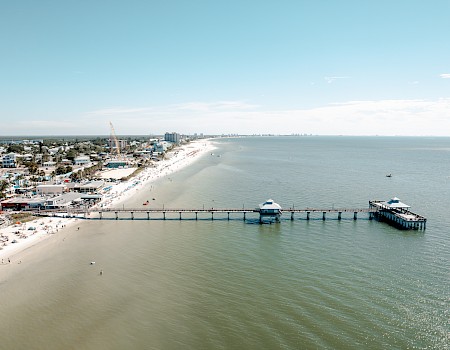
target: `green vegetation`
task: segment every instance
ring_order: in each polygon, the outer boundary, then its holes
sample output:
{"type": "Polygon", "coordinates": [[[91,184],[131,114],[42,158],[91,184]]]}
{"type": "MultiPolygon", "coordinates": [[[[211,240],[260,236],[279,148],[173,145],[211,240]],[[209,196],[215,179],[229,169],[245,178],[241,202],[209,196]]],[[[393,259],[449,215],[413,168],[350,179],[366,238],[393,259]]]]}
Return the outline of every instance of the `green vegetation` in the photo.
{"type": "Polygon", "coordinates": [[[5,192],[8,186],[8,182],[4,180],[0,180],[0,199],[5,197],[5,192]]]}
{"type": "Polygon", "coordinates": [[[36,219],[37,218],[29,213],[15,213],[17,214],[13,214],[10,216],[12,221],[17,222],[22,222],[22,223],[31,221],[36,219]]]}

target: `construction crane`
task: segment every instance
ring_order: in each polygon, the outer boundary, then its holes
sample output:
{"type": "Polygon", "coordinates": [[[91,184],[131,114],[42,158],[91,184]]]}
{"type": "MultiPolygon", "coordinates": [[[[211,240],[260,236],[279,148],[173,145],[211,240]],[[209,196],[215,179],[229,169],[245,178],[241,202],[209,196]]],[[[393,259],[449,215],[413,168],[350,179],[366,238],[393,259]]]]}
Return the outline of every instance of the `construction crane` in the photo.
{"type": "Polygon", "coordinates": [[[116,149],[117,160],[121,158],[120,149],[119,143],[113,126],[112,122],[110,122],[110,127],[111,131],[110,136],[110,148],[111,154],[113,153],[112,146],[113,141],[116,149]]]}

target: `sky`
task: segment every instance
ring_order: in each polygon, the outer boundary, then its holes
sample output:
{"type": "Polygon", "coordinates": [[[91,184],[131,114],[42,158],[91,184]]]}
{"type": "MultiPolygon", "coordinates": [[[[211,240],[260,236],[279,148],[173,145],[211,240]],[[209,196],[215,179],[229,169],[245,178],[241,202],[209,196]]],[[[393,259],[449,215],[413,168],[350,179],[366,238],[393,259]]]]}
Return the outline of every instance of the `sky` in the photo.
{"type": "Polygon", "coordinates": [[[372,1],[350,0],[163,0],[75,0],[0,0],[0,136],[21,135],[109,135],[111,121],[118,135],[147,135],[174,131],[184,134],[257,134],[261,133],[282,134],[450,136],[450,0],[382,0],[372,1]]]}

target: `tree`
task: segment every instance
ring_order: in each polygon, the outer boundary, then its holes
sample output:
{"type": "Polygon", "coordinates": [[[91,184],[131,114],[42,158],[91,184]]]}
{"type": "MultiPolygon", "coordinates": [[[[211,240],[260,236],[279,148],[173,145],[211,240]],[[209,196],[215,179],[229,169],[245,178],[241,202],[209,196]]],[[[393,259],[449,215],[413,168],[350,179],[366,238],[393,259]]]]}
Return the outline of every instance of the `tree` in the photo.
{"type": "Polygon", "coordinates": [[[5,192],[9,185],[9,183],[8,182],[4,180],[0,180],[0,198],[4,198],[5,196],[5,192]]]}
{"type": "Polygon", "coordinates": [[[24,149],[23,145],[19,144],[10,144],[9,146],[8,144],[7,152],[10,153],[21,153],[25,150],[24,149]]]}
{"type": "Polygon", "coordinates": [[[72,160],[72,162],[77,155],[77,153],[74,149],[70,149],[67,153],[66,155],[67,159],[72,160]]]}
{"type": "Polygon", "coordinates": [[[81,177],[79,173],[80,172],[74,172],[70,175],[70,179],[73,181],[76,181],[81,179],[81,177]]]}
{"type": "Polygon", "coordinates": [[[57,175],[61,175],[66,173],[66,168],[63,166],[58,166],[55,170],[55,174],[57,175]]]}
{"type": "Polygon", "coordinates": [[[29,168],[28,169],[30,174],[32,175],[37,173],[39,167],[38,167],[37,163],[33,162],[30,162],[25,165],[29,168]]]}

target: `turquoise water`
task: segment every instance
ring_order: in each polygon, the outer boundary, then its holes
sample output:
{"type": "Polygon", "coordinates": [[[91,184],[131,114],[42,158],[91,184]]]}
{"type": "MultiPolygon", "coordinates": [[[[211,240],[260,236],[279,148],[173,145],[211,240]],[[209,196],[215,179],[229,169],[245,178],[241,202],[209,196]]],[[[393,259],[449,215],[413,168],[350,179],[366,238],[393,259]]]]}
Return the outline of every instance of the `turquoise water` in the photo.
{"type": "Polygon", "coordinates": [[[179,221],[176,214],[168,220],[129,220],[92,221],[80,223],[80,231],[72,228],[33,248],[12,273],[0,272],[0,292],[4,301],[0,307],[0,336],[3,348],[90,349],[376,349],[449,349],[450,270],[448,201],[450,197],[450,138],[283,137],[278,138],[217,139],[217,149],[190,167],[157,182],[136,194],[125,206],[140,207],[147,198],[154,207],[254,207],[270,197],[285,207],[368,207],[368,200],[398,197],[428,219],[426,231],[400,231],[360,214],[356,222],[349,213],[340,222],[332,214],[325,223],[318,214],[309,221],[299,214],[292,223],[287,215],[280,224],[258,225],[256,218],[244,222],[240,213],[212,221],[208,215],[196,220],[179,221]]]}

